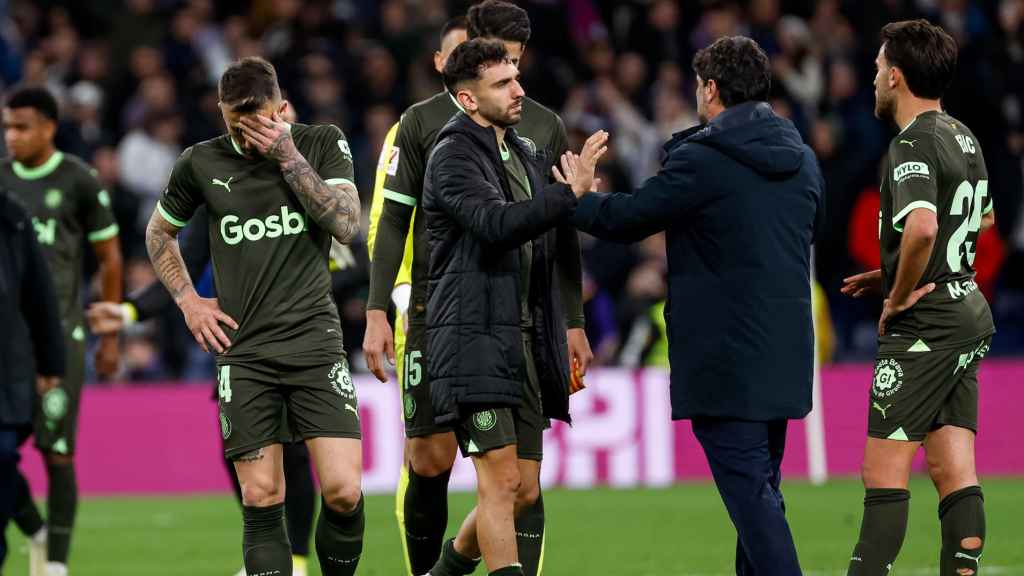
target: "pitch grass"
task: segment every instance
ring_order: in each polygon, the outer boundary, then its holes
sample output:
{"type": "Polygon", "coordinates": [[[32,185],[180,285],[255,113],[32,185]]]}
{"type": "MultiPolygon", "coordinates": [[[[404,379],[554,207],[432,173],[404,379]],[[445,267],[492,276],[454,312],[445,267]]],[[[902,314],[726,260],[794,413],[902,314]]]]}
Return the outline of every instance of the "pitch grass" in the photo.
{"type": "MultiPolygon", "coordinates": [[[[731,574],[735,540],[726,512],[712,484],[688,484],[660,490],[633,490],[549,491],[544,498],[549,520],[545,573],[550,576],[578,575],[647,576],[714,576],[731,574]]],[[[71,563],[72,576],[231,576],[241,566],[239,510],[229,496],[167,498],[130,497],[85,499],[80,507],[71,563]]],[[[792,481],[784,485],[789,515],[806,575],[842,575],[858,533],[863,492],[858,481],[843,478],[820,488],[792,481]]],[[[1024,520],[1024,479],[988,479],[984,482],[989,536],[980,575],[1024,575],[1024,549],[1020,535],[1024,520]]],[[[908,537],[892,576],[937,575],[938,541],[937,499],[928,480],[914,479],[908,537]]],[[[367,528],[364,554],[358,574],[362,576],[401,576],[401,553],[391,495],[367,497],[367,528]]],[[[8,527],[10,551],[3,575],[27,575],[25,541],[15,528],[8,527]]],[[[452,495],[451,531],[474,502],[471,493],[452,495]]],[[[313,565],[310,574],[320,574],[313,565]]]]}

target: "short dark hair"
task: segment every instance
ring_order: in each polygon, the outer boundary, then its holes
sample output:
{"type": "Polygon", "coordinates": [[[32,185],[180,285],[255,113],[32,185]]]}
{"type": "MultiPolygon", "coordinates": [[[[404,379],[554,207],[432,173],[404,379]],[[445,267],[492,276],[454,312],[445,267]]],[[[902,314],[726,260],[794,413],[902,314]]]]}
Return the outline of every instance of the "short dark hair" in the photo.
{"type": "Polygon", "coordinates": [[[460,15],[447,20],[441,29],[439,39],[439,43],[443,43],[444,39],[453,31],[458,30],[468,30],[468,22],[465,15],[460,15]]]}
{"type": "Polygon", "coordinates": [[[59,106],[56,98],[47,88],[39,86],[24,86],[15,89],[7,95],[5,106],[12,109],[21,108],[32,108],[40,114],[55,123],[59,122],[59,106]]]}
{"type": "Polygon", "coordinates": [[[527,43],[531,35],[531,25],[527,12],[514,4],[501,0],[486,0],[478,4],[470,7],[467,14],[469,38],[493,38],[511,42],[527,43]]]}
{"type": "Polygon", "coordinates": [[[900,69],[911,92],[917,97],[931,99],[939,99],[952,81],[958,61],[958,49],[956,41],[941,28],[921,19],[889,23],[882,29],[881,36],[884,46],[884,55],[889,65],[900,69]]]}
{"type": "Polygon", "coordinates": [[[219,85],[219,97],[221,102],[229,106],[236,112],[244,113],[256,111],[269,101],[281,99],[281,92],[278,82],[276,71],[271,63],[261,57],[247,57],[231,64],[221,77],[219,85]]]}
{"type": "Polygon", "coordinates": [[[749,101],[767,101],[770,95],[771,83],[771,72],[769,60],[766,54],[754,40],[741,36],[732,36],[718,39],[713,44],[698,51],[693,60],[693,68],[697,75],[705,82],[712,80],[716,82],[722,103],[726,108],[749,101]]]}
{"type": "Polygon", "coordinates": [[[508,59],[508,53],[504,44],[496,40],[477,38],[463,43],[456,47],[449,57],[442,72],[443,81],[450,93],[454,95],[462,84],[468,81],[478,80],[481,76],[483,70],[489,65],[502,62],[508,59]]]}

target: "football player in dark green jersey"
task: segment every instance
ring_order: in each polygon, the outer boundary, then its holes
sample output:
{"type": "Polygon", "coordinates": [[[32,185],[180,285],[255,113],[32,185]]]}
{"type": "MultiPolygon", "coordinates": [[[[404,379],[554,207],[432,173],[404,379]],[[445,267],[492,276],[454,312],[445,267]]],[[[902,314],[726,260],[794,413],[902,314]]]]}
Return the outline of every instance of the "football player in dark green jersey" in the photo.
{"type": "MultiPolygon", "coordinates": [[[[28,208],[41,246],[52,273],[62,313],[68,359],[66,376],[59,387],[46,392],[38,403],[34,419],[35,443],[45,457],[49,483],[47,528],[36,509],[23,476],[19,479],[17,524],[30,538],[30,562],[33,575],[66,575],[71,535],[77,504],[77,484],[73,461],[80,394],[85,374],[85,325],[81,303],[82,247],[88,242],[98,259],[102,299],[120,302],[122,290],[122,262],[117,226],[110,208],[110,195],[97,180],[92,169],[82,159],[58,151],[53,144],[59,115],[57,101],[45,88],[25,87],[8,94],[3,113],[5,141],[12,157],[0,163],[0,183],[28,208]]],[[[118,335],[102,336],[95,357],[96,372],[101,376],[111,376],[118,370],[118,335]]]]}
{"type": "Polygon", "coordinates": [[[985,537],[983,498],[974,466],[974,439],[977,428],[978,368],[995,330],[989,306],[974,281],[973,261],[984,214],[992,213],[985,162],[976,138],[968,128],[942,110],[940,98],[954,76],[958,45],[947,32],[923,20],[890,23],[883,30],[875,80],[876,116],[895,123],[900,131],[891,142],[881,188],[880,235],[882,269],[847,278],[842,292],[855,296],[877,291],[885,301],[879,325],[879,350],[871,390],[868,430],[863,469],[866,497],[860,536],[849,564],[848,575],[885,575],[890,571],[905,537],[909,499],[908,482],[913,456],[923,443],[931,477],[940,497],[941,540],[940,575],[976,575],[985,537]]]}
{"type": "MultiPolygon", "coordinates": [[[[403,501],[396,503],[411,573],[420,575],[432,566],[439,555],[447,521],[447,484],[458,446],[451,428],[435,425],[426,370],[425,343],[427,245],[424,218],[417,215],[426,164],[438,132],[462,108],[451,94],[444,91],[411,107],[402,115],[393,144],[381,152],[383,206],[373,241],[370,294],[367,305],[367,328],[364,344],[368,365],[379,379],[386,380],[383,357],[394,358],[394,343],[386,312],[405,252],[407,237],[412,235],[411,292],[400,377],[407,439],[407,461],[396,497],[403,501]]],[[[592,356],[585,334],[582,304],[582,276],[577,232],[566,225],[551,233],[556,237],[556,266],[566,325],[570,356],[584,374],[592,356]]],[[[488,0],[470,8],[467,18],[468,38],[483,37],[504,41],[514,63],[518,64],[531,34],[529,17],[524,10],[508,2],[488,0]]],[[[568,147],[564,126],[557,115],[532,99],[524,97],[522,119],[516,130],[544,162],[542,174],[549,174],[548,168],[568,147]]],[[[527,576],[538,574],[543,562],[543,498],[517,519],[521,561],[527,576]]],[[[464,37],[456,24],[447,25],[442,35],[442,52],[435,57],[435,66],[440,73],[446,56],[464,37]]]]}
{"type": "Polygon", "coordinates": [[[282,407],[286,405],[292,430],[306,441],[320,478],[323,500],[315,541],[322,572],[326,576],[354,575],[361,554],[364,519],[360,486],[361,450],[358,405],[344,352],[339,317],[332,297],[327,258],[332,238],[347,245],[359,231],[360,201],[353,182],[351,151],[338,127],[289,124],[280,119],[288,104],[283,100],[273,66],[261,58],[245,58],[231,65],[220,78],[220,104],[228,134],[192,146],[180,156],[147,230],[147,247],[156,272],[181,309],[191,331],[203,348],[217,351],[221,427],[227,456],[234,460],[243,496],[245,569],[250,574],[292,574],[291,552],[282,517],[284,486],[280,432],[282,407]],[[202,299],[196,294],[177,246],[176,234],[202,203],[206,205],[217,299],[202,299]]]}

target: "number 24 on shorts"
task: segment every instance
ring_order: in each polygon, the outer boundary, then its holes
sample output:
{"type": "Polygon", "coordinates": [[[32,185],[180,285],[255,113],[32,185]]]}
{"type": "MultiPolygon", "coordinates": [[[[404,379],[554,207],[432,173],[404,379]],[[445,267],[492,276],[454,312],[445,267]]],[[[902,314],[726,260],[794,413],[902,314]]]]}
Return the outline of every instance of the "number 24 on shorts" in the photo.
{"type": "Polygon", "coordinates": [[[230,379],[230,366],[226,365],[220,367],[218,371],[218,396],[223,403],[231,403],[232,393],[230,379]]]}

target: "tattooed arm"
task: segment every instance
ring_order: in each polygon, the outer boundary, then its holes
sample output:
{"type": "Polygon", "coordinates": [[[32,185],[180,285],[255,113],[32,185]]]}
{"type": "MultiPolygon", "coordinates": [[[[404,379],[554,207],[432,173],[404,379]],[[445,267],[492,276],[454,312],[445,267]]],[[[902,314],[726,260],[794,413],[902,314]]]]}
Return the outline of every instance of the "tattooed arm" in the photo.
{"type": "Polygon", "coordinates": [[[195,290],[181,255],[177,240],[178,227],[167,220],[159,211],[155,210],[149,222],[146,232],[146,246],[156,275],[165,286],[183,313],[187,326],[203,350],[208,352],[211,346],[217,353],[223,353],[232,343],[221,327],[220,322],[237,331],[238,326],[235,321],[221,310],[215,298],[201,298],[195,290]]]}
{"type": "Polygon", "coordinates": [[[355,186],[347,181],[328,185],[297,149],[292,138],[290,125],[280,120],[276,114],[273,119],[257,114],[243,116],[240,123],[243,135],[263,155],[278,162],[286,181],[294,192],[310,217],[342,244],[348,244],[356,237],[360,228],[360,200],[355,186]]]}

